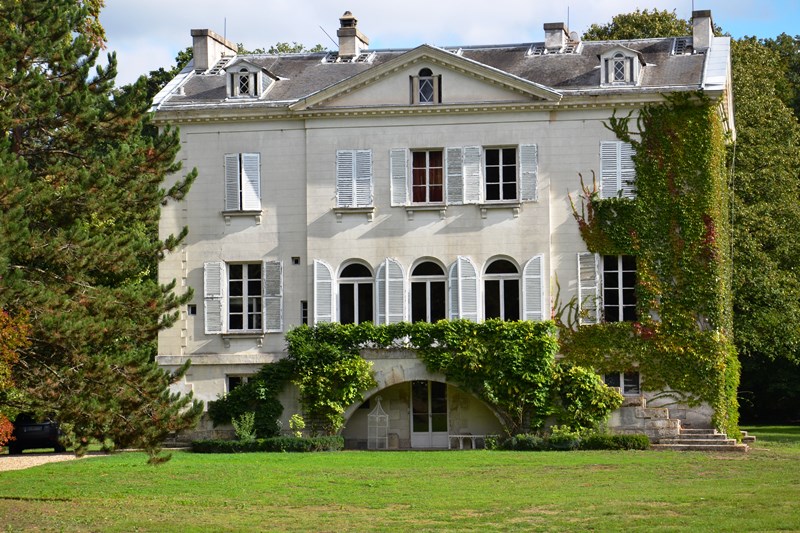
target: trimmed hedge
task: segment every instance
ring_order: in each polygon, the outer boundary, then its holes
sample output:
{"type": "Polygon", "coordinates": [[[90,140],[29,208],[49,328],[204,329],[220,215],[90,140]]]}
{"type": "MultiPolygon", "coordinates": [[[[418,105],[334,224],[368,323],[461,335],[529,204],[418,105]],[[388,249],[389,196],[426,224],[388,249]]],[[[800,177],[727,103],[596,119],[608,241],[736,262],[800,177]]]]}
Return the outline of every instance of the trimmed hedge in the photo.
{"type": "Polygon", "coordinates": [[[308,438],[288,437],[274,437],[249,441],[227,440],[198,440],[191,443],[192,451],[196,453],[237,453],[260,452],[309,452],[338,451],[344,448],[344,439],[340,436],[321,436],[308,438]]]}
{"type": "Polygon", "coordinates": [[[650,448],[650,440],[646,435],[640,434],[592,434],[581,440],[580,449],[585,450],[645,450],[650,448]]]}
{"type": "Polygon", "coordinates": [[[650,448],[650,441],[646,435],[638,434],[631,435],[615,434],[593,434],[580,438],[572,438],[568,435],[556,435],[542,436],[531,434],[522,434],[507,438],[487,438],[486,448],[493,450],[518,451],[561,451],[578,449],[583,450],[645,450],[650,448]]]}

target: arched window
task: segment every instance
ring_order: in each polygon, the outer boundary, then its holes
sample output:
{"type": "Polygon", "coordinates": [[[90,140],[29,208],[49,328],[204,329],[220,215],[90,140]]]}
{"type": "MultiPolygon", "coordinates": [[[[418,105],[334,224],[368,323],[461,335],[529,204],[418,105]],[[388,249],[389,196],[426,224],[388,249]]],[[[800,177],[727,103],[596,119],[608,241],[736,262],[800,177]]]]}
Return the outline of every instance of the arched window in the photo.
{"type": "Polygon", "coordinates": [[[343,269],[339,277],[339,322],[345,324],[352,323],[373,322],[373,304],[374,280],[371,271],[365,265],[355,263],[347,266],[343,269]]]}
{"type": "Polygon", "coordinates": [[[511,321],[520,319],[520,280],[519,271],[515,265],[506,259],[498,259],[489,264],[484,275],[484,310],[486,319],[495,318],[511,321]]]}
{"type": "Polygon", "coordinates": [[[413,269],[411,277],[411,316],[412,322],[424,321],[429,322],[435,322],[446,318],[446,302],[445,273],[442,267],[432,262],[428,261],[419,264],[413,269]]]}

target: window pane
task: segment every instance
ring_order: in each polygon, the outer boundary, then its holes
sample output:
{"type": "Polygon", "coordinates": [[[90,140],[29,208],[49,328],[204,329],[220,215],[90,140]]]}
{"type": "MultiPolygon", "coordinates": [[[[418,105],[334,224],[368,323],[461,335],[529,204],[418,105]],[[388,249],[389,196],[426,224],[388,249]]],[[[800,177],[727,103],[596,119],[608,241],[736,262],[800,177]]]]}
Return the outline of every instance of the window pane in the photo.
{"type": "Polygon", "coordinates": [[[639,394],[640,390],[639,381],[639,377],[640,377],[638,372],[626,372],[624,375],[624,387],[623,392],[626,394],[639,394]]]}
{"type": "Polygon", "coordinates": [[[501,200],[500,193],[500,188],[499,184],[487,184],[486,191],[486,200],[501,200]]]}
{"type": "Polygon", "coordinates": [[[244,329],[243,323],[243,319],[242,315],[231,314],[229,317],[229,329],[234,330],[239,330],[244,329]]]}
{"type": "Polygon", "coordinates": [[[443,153],[441,150],[429,151],[429,166],[432,168],[441,168],[443,165],[443,153]]]}
{"type": "Polygon", "coordinates": [[[427,317],[426,285],[427,284],[423,282],[412,282],[411,315],[412,322],[426,321],[427,317]]]}
{"type": "Polygon", "coordinates": [[[614,288],[614,289],[618,288],[618,280],[619,280],[617,272],[605,272],[603,276],[603,283],[605,288],[608,289],[614,288]]]}
{"type": "Polygon", "coordinates": [[[628,305],[636,305],[636,294],[634,289],[625,289],[622,291],[623,299],[623,304],[628,305]]]}
{"type": "Polygon", "coordinates": [[[229,266],[229,279],[242,279],[243,271],[243,265],[239,264],[233,264],[229,266]]]}
{"type": "Polygon", "coordinates": [[[623,287],[627,288],[631,288],[635,287],[636,283],[636,272],[622,272],[622,281],[623,287]]]}
{"type": "Polygon", "coordinates": [[[358,323],[367,322],[373,322],[373,285],[370,283],[360,283],[358,286],[358,323]]]}
{"type": "Polygon", "coordinates": [[[340,276],[341,277],[365,277],[369,278],[373,276],[372,275],[369,269],[365,265],[359,264],[351,264],[344,268],[340,276]]]}
{"type": "Polygon", "coordinates": [[[615,306],[607,306],[604,308],[605,318],[606,322],[616,322],[620,320],[619,315],[619,308],[615,306]]]}
{"type": "Polygon", "coordinates": [[[500,152],[496,149],[486,149],[485,152],[485,157],[486,165],[499,165],[499,158],[500,152]]]}
{"type": "Polygon", "coordinates": [[[424,262],[415,267],[412,273],[413,276],[444,276],[444,272],[442,268],[435,263],[428,261],[429,262],[424,262]]]}
{"type": "Polygon", "coordinates": [[[484,304],[485,308],[485,318],[501,318],[500,307],[500,280],[485,280],[485,290],[484,292],[485,300],[484,304]]]}
{"type": "Polygon", "coordinates": [[[603,256],[603,270],[609,272],[618,270],[618,256],[605,255],[607,256],[603,256]]]}
{"type": "Polygon", "coordinates": [[[260,295],[261,293],[261,282],[260,278],[255,280],[247,281],[247,290],[249,296],[260,295]]]}
{"type": "Polygon", "coordinates": [[[243,295],[243,281],[236,281],[232,280],[229,284],[229,295],[234,297],[243,295]]]}
{"type": "Polygon", "coordinates": [[[247,272],[248,278],[253,279],[261,279],[261,264],[247,264],[247,272]]]}
{"type": "Polygon", "coordinates": [[[340,323],[345,324],[355,323],[355,318],[354,285],[350,283],[346,284],[340,284],[339,289],[339,301],[340,323]]]}
{"type": "Polygon", "coordinates": [[[634,256],[630,256],[622,255],[622,264],[623,270],[629,270],[636,271],[636,259],[634,256]]]}
{"type": "Polygon", "coordinates": [[[615,387],[620,388],[620,373],[616,372],[614,373],[604,374],[604,381],[607,386],[611,387],[615,387]]]}
{"type": "Polygon", "coordinates": [[[503,160],[504,165],[515,165],[516,161],[516,148],[506,148],[502,150],[503,160]]]}
{"type": "Polygon", "coordinates": [[[244,306],[242,298],[231,298],[229,301],[229,309],[231,313],[237,313],[241,314],[243,312],[244,306]]]}
{"type": "Polygon", "coordinates": [[[504,200],[511,200],[516,199],[516,183],[507,183],[503,185],[502,194],[504,200]]]}
{"type": "Polygon", "coordinates": [[[430,186],[430,196],[428,201],[433,202],[443,202],[443,187],[440,185],[430,186]]]}
{"type": "Polygon", "coordinates": [[[431,430],[435,432],[445,432],[448,430],[447,423],[447,413],[441,414],[432,414],[431,419],[431,430]]]}
{"type": "Polygon", "coordinates": [[[504,280],[504,319],[508,321],[515,321],[520,319],[519,283],[519,280],[504,280]]]}
{"type": "Polygon", "coordinates": [[[636,321],[637,317],[636,308],[634,307],[623,307],[623,321],[636,321]]]}
{"type": "Polygon", "coordinates": [[[428,432],[428,417],[427,413],[425,414],[413,414],[413,432],[428,432]]]}
{"type": "Polygon", "coordinates": [[[432,323],[446,318],[446,313],[445,282],[434,282],[430,282],[430,296],[431,300],[430,305],[430,317],[432,323]]]}
{"type": "Polygon", "coordinates": [[[487,267],[486,274],[518,274],[518,271],[514,264],[509,261],[505,260],[495,260],[487,267]]]}
{"type": "Polygon", "coordinates": [[[620,302],[619,301],[619,292],[615,289],[606,289],[604,292],[604,304],[607,306],[618,306],[620,302]]]}

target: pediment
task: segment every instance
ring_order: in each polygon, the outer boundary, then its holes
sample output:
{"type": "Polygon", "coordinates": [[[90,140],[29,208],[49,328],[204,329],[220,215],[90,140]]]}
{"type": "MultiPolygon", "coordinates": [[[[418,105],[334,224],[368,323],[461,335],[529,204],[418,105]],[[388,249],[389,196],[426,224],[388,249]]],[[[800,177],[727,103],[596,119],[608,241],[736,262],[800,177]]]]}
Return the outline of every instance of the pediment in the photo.
{"type": "Polygon", "coordinates": [[[607,58],[611,57],[618,53],[621,53],[625,56],[629,57],[633,56],[637,57],[641,66],[646,64],[644,57],[642,53],[636,50],[626,47],[622,45],[615,45],[603,51],[603,53],[598,56],[601,60],[607,58]]]}
{"type": "Polygon", "coordinates": [[[555,90],[430,45],[422,45],[384,63],[375,66],[300,100],[290,107],[294,110],[327,109],[355,107],[371,107],[425,105],[461,105],[545,102],[555,102],[561,99],[561,94],[555,90]],[[435,79],[438,101],[431,103],[418,103],[412,94],[416,87],[414,79],[422,75],[435,79]]]}
{"type": "Polygon", "coordinates": [[[279,78],[267,69],[245,58],[237,57],[232,60],[225,66],[223,70],[226,74],[240,72],[243,70],[250,72],[259,72],[274,80],[278,80],[279,78]]]}

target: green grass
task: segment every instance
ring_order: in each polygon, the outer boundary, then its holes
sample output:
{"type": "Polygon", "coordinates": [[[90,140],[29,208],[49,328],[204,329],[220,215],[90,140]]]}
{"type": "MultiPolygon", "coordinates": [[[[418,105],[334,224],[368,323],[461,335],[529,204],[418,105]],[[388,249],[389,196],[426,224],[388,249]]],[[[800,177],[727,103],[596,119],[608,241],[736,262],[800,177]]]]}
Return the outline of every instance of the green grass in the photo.
{"type": "Polygon", "coordinates": [[[338,453],[206,455],[178,452],[164,466],[147,466],[144,454],[132,453],[45,465],[28,470],[0,473],[0,522],[10,530],[123,531],[384,531],[475,530],[596,531],[758,531],[799,530],[800,522],[800,428],[750,428],[760,439],[750,454],[711,454],[687,452],[342,452],[338,453]]]}

